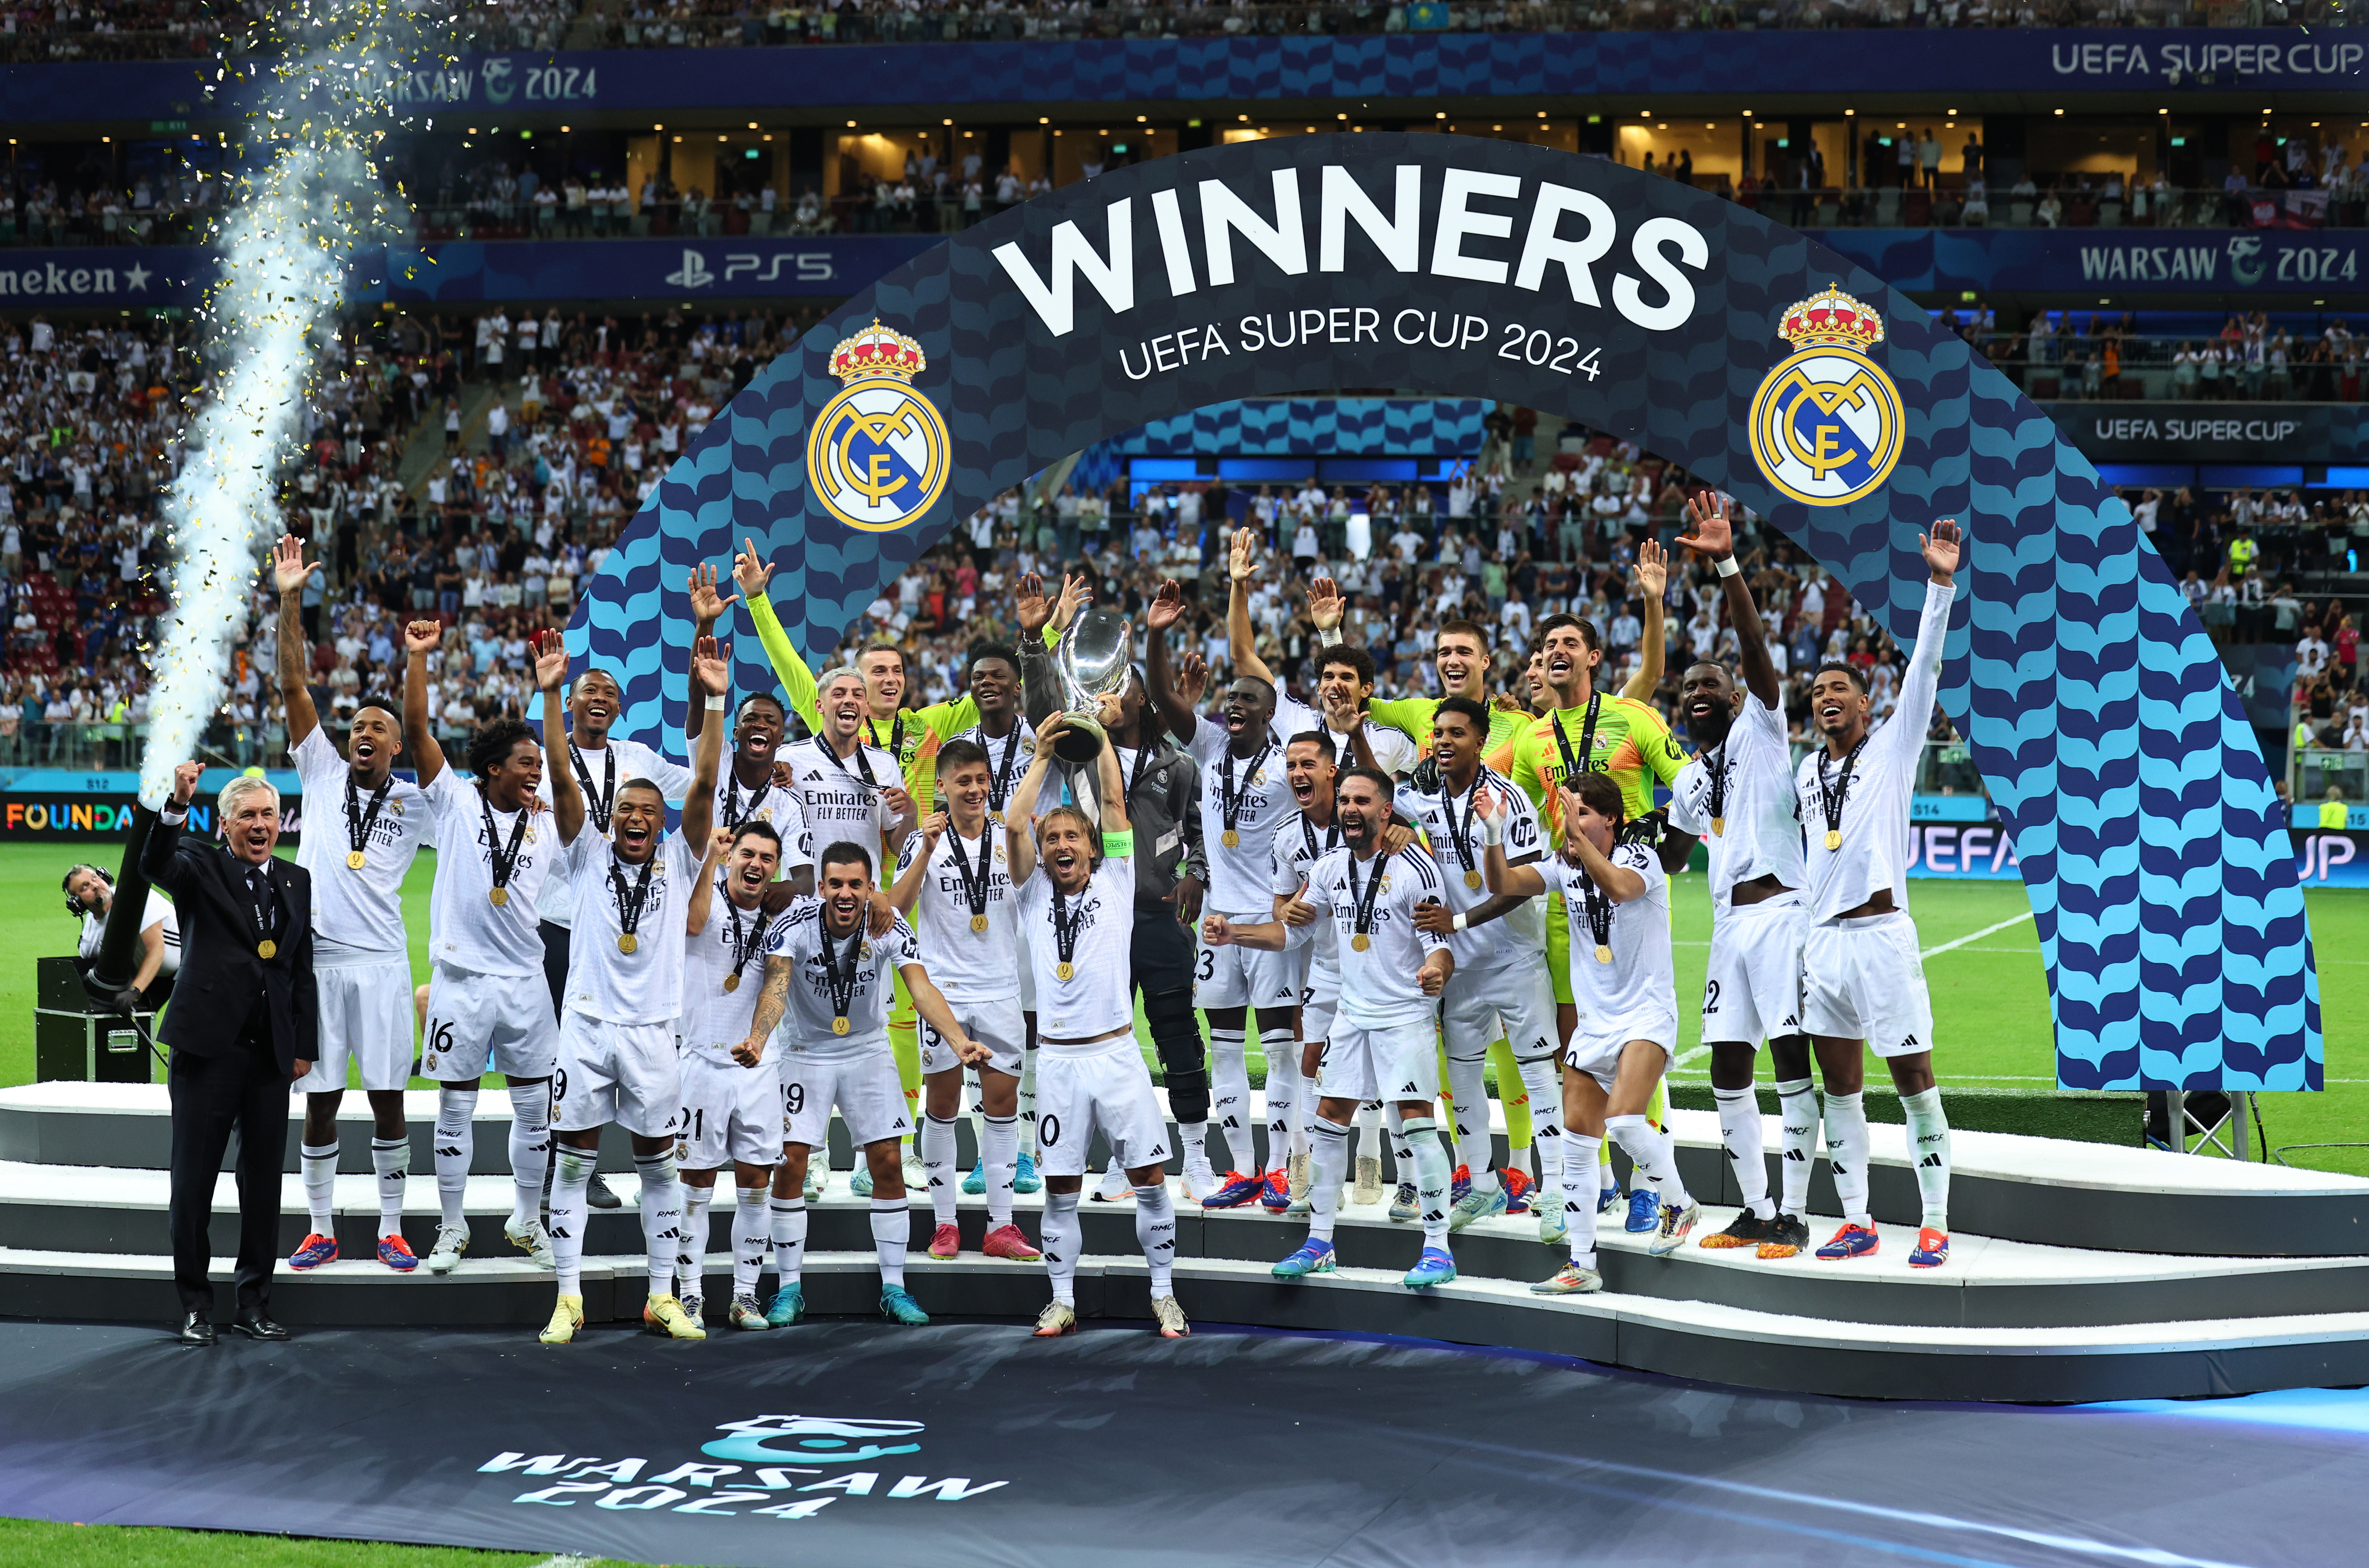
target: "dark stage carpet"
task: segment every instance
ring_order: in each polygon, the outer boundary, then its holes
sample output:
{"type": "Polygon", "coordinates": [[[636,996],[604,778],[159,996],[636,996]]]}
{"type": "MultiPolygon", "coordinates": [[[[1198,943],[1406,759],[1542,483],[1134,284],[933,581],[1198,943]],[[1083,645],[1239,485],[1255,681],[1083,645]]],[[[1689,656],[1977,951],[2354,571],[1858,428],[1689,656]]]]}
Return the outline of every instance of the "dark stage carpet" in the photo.
{"type": "Polygon", "coordinates": [[[1013,1325],[821,1323],[682,1346],[609,1329],[567,1350],[543,1350],[526,1331],[319,1330],[279,1347],[229,1340],[212,1352],[184,1350],[153,1330],[0,1323],[0,1515],[429,1542],[710,1564],[1389,1564],[1659,1563],[2322,1564],[2356,1559],[2354,1504],[2369,1446],[2358,1396],[2272,1396],[2201,1405],[2031,1409],[1850,1402],[1743,1394],[1555,1359],[1413,1343],[1207,1330],[1181,1344],[1111,1326],[1041,1344],[1013,1325]]]}

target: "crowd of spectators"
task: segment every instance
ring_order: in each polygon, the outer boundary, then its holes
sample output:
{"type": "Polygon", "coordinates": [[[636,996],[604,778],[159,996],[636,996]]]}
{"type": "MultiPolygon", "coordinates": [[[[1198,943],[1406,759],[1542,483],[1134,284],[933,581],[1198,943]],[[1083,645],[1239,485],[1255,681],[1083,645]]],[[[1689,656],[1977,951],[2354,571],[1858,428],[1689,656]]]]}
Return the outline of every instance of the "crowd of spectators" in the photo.
{"type": "MultiPolygon", "coordinates": [[[[282,48],[289,8],[274,8],[262,0],[0,0],[0,63],[81,61],[169,60],[275,52],[282,48]]],[[[414,0],[421,34],[447,50],[474,52],[554,50],[565,45],[584,0],[414,0]]]]}

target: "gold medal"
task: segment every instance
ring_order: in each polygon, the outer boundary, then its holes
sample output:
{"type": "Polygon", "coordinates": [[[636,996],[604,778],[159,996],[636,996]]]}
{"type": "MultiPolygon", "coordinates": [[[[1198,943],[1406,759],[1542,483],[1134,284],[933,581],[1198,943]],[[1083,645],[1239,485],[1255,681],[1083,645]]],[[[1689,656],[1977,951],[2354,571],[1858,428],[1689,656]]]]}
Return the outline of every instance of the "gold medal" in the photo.
{"type": "Polygon", "coordinates": [[[506,888],[498,886],[490,889],[489,898],[492,905],[498,908],[506,907],[508,900],[508,892],[506,888]]]}
{"type": "Polygon", "coordinates": [[[1071,980],[1074,975],[1074,965],[1067,960],[1057,963],[1056,971],[1057,979],[1063,981],[1071,980]]]}
{"type": "Polygon", "coordinates": [[[1224,846],[1230,849],[1239,847],[1241,840],[1239,830],[1230,828],[1224,830],[1221,835],[1221,841],[1224,846]]]}
{"type": "Polygon", "coordinates": [[[1370,947],[1371,942],[1370,936],[1363,932],[1353,934],[1351,945],[1355,951],[1365,952],[1370,947]]]}
{"type": "Polygon", "coordinates": [[[970,929],[975,933],[984,933],[989,928],[988,917],[983,913],[974,913],[969,920],[970,929]]]}
{"type": "Polygon", "coordinates": [[[1714,816],[1711,820],[1711,830],[1714,836],[1723,836],[1723,817],[1714,816]]]}
{"type": "Polygon", "coordinates": [[[269,960],[274,957],[278,950],[276,942],[268,938],[258,942],[257,949],[259,958],[269,960]]]}
{"type": "Polygon", "coordinates": [[[837,1036],[845,1036],[850,1032],[851,1024],[849,1018],[843,1015],[834,1016],[832,1023],[832,1032],[837,1036]]]}
{"type": "Polygon", "coordinates": [[[1611,962],[1613,957],[1612,951],[1608,945],[1599,944],[1596,948],[1595,953],[1596,960],[1600,964],[1608,964],[1611,962]]]}
{"type": "Polygon", "coordinates": [[[360,870],[366,865],[366,853],[360,850],[354,850],[348,854],[346,862],[349,868],[360,870]]]}
{"type": "Polygon", "coordinates": [[[1838,830],[1829,829],[1825,836],[1825,846],[1829,851],[1838,850],[1841,846],[1841,835],[1838,830]]]}
{"type": "Polygon", "coordinates": [[[1477,870],[1467,870],[1464,875],[1464,884],[1470,889],[1478,890],[1483,886],[1483,878],[1482,873],[1477,870]]]}
{"type": "Polygon", "coordinates": [[[631,955],[636,951],[638,944],[636,934],[625,932],[618,936],[617,946],[621,954],[631,955]]]}
{"type": "Polygon", "coordinates": [[[727,993],[736,991],[740,982],[740,975],[736,972],[727,976],[723,983],[723,990],[727,993]]]}

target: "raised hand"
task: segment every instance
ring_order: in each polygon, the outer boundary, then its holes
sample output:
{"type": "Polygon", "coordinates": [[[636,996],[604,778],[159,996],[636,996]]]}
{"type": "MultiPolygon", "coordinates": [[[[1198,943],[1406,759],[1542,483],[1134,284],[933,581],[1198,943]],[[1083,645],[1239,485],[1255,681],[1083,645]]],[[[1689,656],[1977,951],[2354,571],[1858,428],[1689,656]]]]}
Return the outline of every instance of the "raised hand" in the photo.
{"type": "Polygon", "coordinates": [[[1654,600],[1661,599],[1666,584],[1666,564],[1662,548],[1656,540],[1649,538],[1640,543],[1634,570],[1636,590],[1640,597],[1654,600]]]}
{"type": "Polygon", "coordinates": [[[1963,534],[1955,520],[1943,519],[1935,521],[1930,536],[1919,533],[1920,551],[1936,583],[1949,585],[1961,561],[1963,534]]]}
{"type": "Polygon", "coordinates": [[[1175,624],[1183,614],[1184,601],[1181,589],[1175,579],[1163,580],[1146,610],[1146,624],[1149,628],[1163,632],[1175,624]]]}
{"type": "Polygon", "coordinates": [[[1254,561],[1258,536],[1255,532],[1248,528],[1238,528],[1230,536],[1229,556],[1229,570],[1231,580],[1237,583],[1243,583],[1255,577],[1258,567],[1254,561]]]}
{"type": "Polygon", "coordinates": [[[924,855],[933,851],[950,823],[948,814],[942,809],[932,813],[921,821],[918,830],[923,839],[924,855]]]}
{"type": "Polygon", "coordinates": [[[1092,579],[1081,574],[1065,576],[1061,591],[1055,608],[1053,624],[1057,632],[1065,629],[1076,616],[1080,610],[1092,601],[1092,579]]]}
{"type": "Polygon", "coordinates": [[[1675,543],[1714,561],[1725,558],[1733,555],[1733,528],[1728,501],[1707,489],[1697,493],[1688,498],[1686,509],[1688,520],[1693,529],[1692,534],[1682,534],[1675,543]]]}
{"type": "Polygon", "coordinates": [[[1041,721],[1036,731],[1038,754],[1047,754],[1047,750],[1054,740],[1070,729],[1071,722],[1069,713],[1057,709],[1041,721]]]}
{"type": "Polygon", "coordinates": [[[1187,708],[1197,709],[1209,683],[1209,670],[1206,658],[1198,652],[1187,649],[1177,658],[1173,670],[1173,688],[1179,701],[1187,708]]]}
{"type": "Polygon", "coordinates": [[[1022,575],[1018,581],[1015,606],[1019,629],[1028,637],[1039,637],[1050,617],[1052,607],[1046,595],[1043,578],[1038,573],[1029,572],[1022,575]]]}
{"type": "Polygon", "coordinates": [[[1483,788],[1475,793],[1471,808],[1472,814],[1482,820],[1494,820],[1506,813],[1506,807],[1493,789],[1483,788]]]}
{"type": "Polygon", "coordinates": [[[1308,610],[1311,624],[1320,631],[1337,630],[1345,617],[1346,602],[1334,579],[1328,577],[1318,577],[1311,579],[1308,587],[1308,610]]]}
{"type": "Polygon", "coordinates": [[[711,636],[702,636],[695,642],[691,661],[691,674],[701,690],[710,696],[724,696],[729,689],[729,666],[716,639],[711,636]]]}
{"type": "Polygon", "coordinates": [[[704,564],[694,568],[687,586],[693,621],[704,625],[712,625],[718,622],[730,605],[740,601],[739,595],[721,596],[718,591],[718,576],[713,565],[704,564]]]}
{"type": "Polygon", "coordinates": [[[441,644],[443,630],[441,622],[432,620],[413,620],[405,627],[404,645],[407,653],[425,654],[434,652],[441,644]]]}
{"type": "Polygon", "coordinates": [[[567,656],[562,635],[554,629],[537,633],[533,641],[534,667],[539,690],[547,694],[556,692],[565,682],[567,670],[567,656]]]}
{"type": "Polygon", "coordinates": [[[706,853],[708,857],[720,862],[728,855],[735,839],[734,831],[727,828],[718,827],[711,833],[706,853]]]}
{"type": "Polygon", "coordinates": [[[202,765],[195,761],[188,761],[177,765],[174,771],[172,803],[176,807],[186,807],[194,796],[202,771],[202,765]]]}
{"type": "Polygon", "coordinates": [[[744,536],[744,550],[735,555],[733,565],[733,578],[744,594],[752,598],[764,593],[774,568],[759,555],[752,537],[744,536]]]}
{"type": "Polygon", "coordinates": [[[308,566],[303,561],[303,543],[292,534],[282,535],[274,547],[270,556],[277,590],[283,595],[298,591],[312,576],[324,570],[319,562],[308,566]]]}

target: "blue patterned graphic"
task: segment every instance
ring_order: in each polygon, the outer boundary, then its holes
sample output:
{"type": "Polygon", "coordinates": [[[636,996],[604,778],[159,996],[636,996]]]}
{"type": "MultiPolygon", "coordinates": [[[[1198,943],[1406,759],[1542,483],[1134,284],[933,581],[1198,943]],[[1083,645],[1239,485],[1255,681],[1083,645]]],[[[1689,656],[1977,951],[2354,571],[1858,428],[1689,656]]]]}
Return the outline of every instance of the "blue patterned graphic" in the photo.
{"type": "MultiPolygon", "coordinates": [[[[1942,669],[1941,703],[1970,747],[2009,831],[2032,900],[2048,972],[2060,1081],[2066,1088],[2319,1088],[2323,1056],[2318,990],[2293,852],[2239,698],[2168,570],[2086,458],[2010,383],[1901,293],[1805,237],[1719,199],[1606,163],[1509,143],[1371,134],[1244,143],[1116,171],[997,217],[920,258],[854,299],[760,375],[672,467],[592,584],[570,631],[570,651],[618,671],[627,698],[621,731],[655,743],[679,730],[686,693],[683,582],[694,563],[724,564],[744,536],[777,566],[772,597],[790,635],[811,655],[824,649],[952,521],[1063,456],[1139,429],[1177,428],[1198,408],[1288,398],[1312,386],[1396,386],[1505,398],[1628,438],[1736,497],[1809,550],[1904,644],[1914,636],[1924,590],[1916,537],[1937,515],[1961,518],[1971,534],[1942,669]],[[1888,331],[1873,356],[1898,386],[1907,413],[1906,447],[1887,486],[1849,506],[1813,509],[1774,492],[1752,463],[1744,418],[1761,378],[1787,351],[1776,330],[1784,309],[1832,283],[1875,306],[1888,331]],[[901,532],[864,534],[839,524],[804,493],[803,443],[810,418],[840,387],[825,370],[832,345],[875,317],[921,342],[929,365],[915,385],[944,415],[953,441],[952,476],[940,504],[901,532]],[[1394,265],[1356,239],[1341,270],[1314,269],[1319,162],[1333,160],[1363,190],[1388,195],[1402,166],[1421,171],[1422,236],[1394,265]],[[1135,277],[1120,308],[1082,282],[1072,330],[1056,336],[995,258],[1009,245],[1043,277],[1058,224],[1104,255],[1116,220],[1130,223],[1135,277]],[[1276,175],[1300,189],[1309,242],[1299,269],[1238,244],[1235,282],[1210,287],[1196,208],[1208,180],[1272,212],[1276,175]],[[1550,269],[1537,288],[1509,280],[1534,200],[1595,198],[1619,230],[1596,264],[1550,269]],[[1464,238],[1460,271],[1434,273],[1436,220],[1449,169],[1502,192],[1503,242],[1464,238]],[[1253,322],[1295,311],[1378,322],[1379,329],[1257,348],[1253,322]],[[1164,258],[1151,199],[1175,193],[1193,254],[1164,258]],[[1144,347],[1184,332],[1206,347],[1172,372],[1144,374],[1144,347]]],[[[736,612],[735,679],[772,684],[745,616],[736,612]]]]}
{"type": "Polygon", "coordinates": [[[1253,455],[1469,456],[1480,452],[1488,400],[1345,398],[1221,402],[1153,422],[1113,441],[1115,451],[1127,456],[1253,455]]]}

